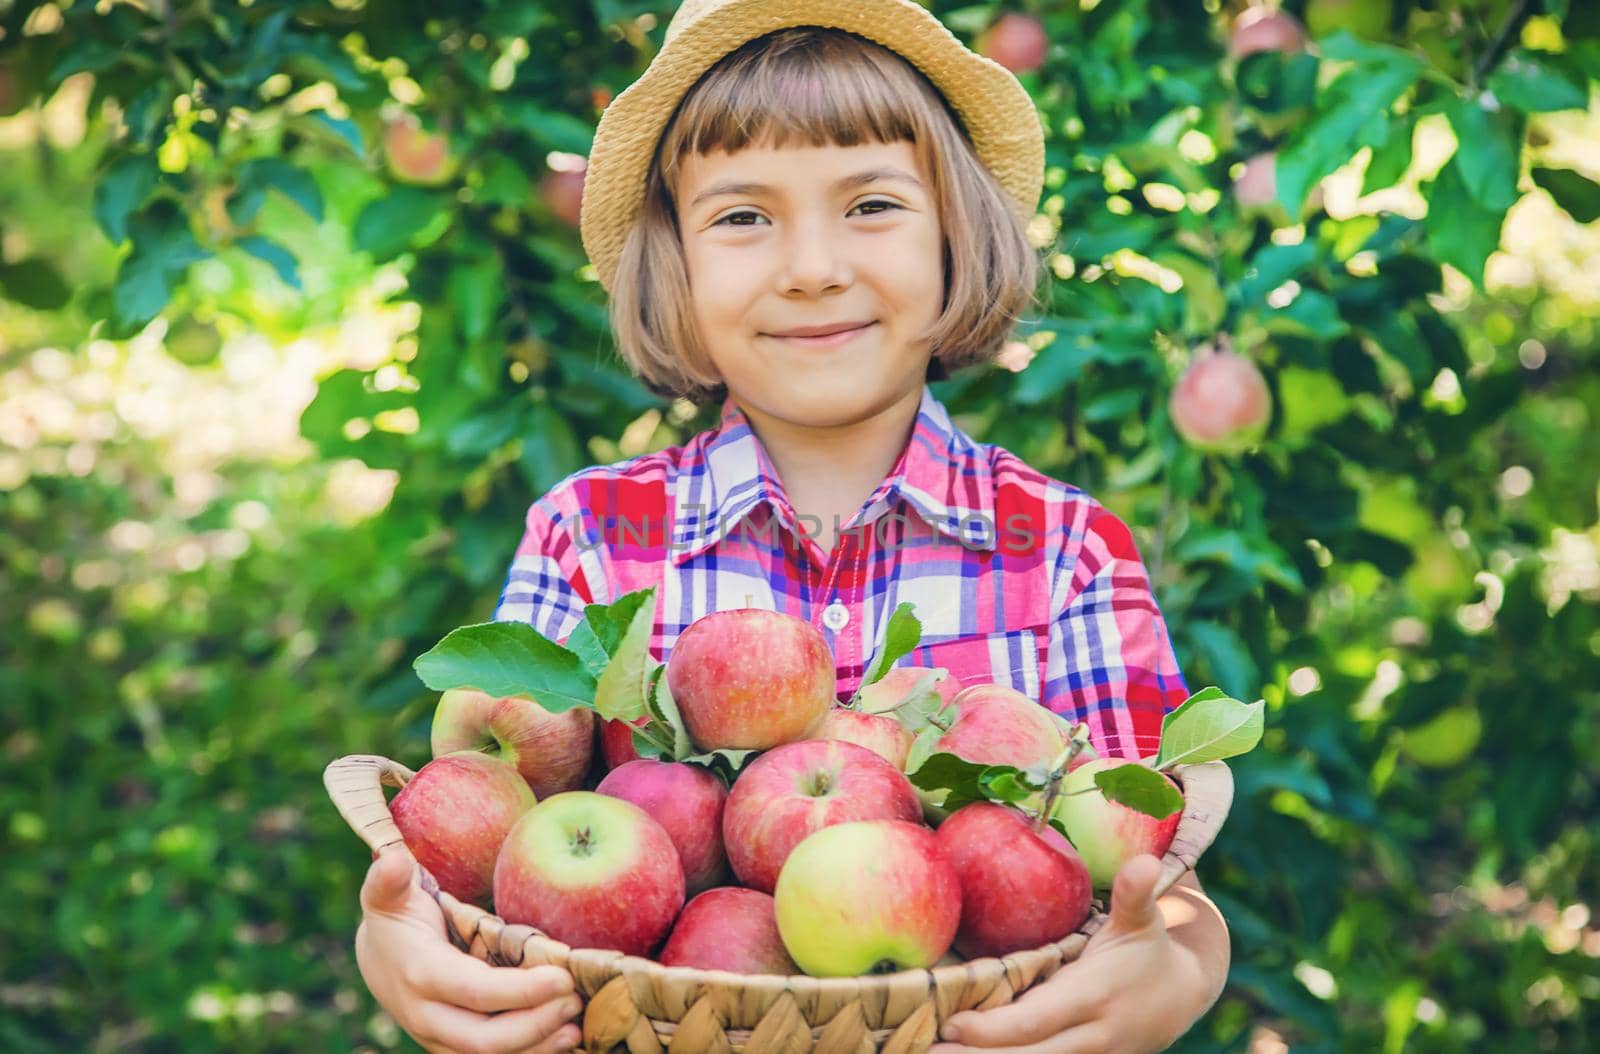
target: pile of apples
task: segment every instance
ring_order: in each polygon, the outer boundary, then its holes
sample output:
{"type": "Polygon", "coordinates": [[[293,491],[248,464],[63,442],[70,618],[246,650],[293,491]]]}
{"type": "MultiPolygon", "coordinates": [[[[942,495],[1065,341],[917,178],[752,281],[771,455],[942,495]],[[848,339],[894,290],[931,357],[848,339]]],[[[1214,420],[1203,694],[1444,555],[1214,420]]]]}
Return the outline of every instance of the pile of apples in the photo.
{"type": "MultiPolygon", "coordinates": [[[[527,694],[499,697],[464,687],[443,692],[432,726],[433,757],[393,799],[390,809],[408,847],[447,892],[576,947],[613,949],[672,965],[750,973],[849,976],[916,968],[1041,946],[1076,931],[1124,861],[1139,853],[1165,854],[1182,810],[1160,819],[1104,797],[1093,775],[1135,761],[1094,757],[1084,733],[1006,685],[957,687],[943,670],[890,667],[843,705],[837,700],[834,660],[821,633],[804,619],[745,607],[706,615],[683,630],[660,673],[696,760],[636,756],[608,734],[601,764],[594,764],[597,714],[583,705],[552,713],[527,694]],[[1049,790],[1011,801],[961,799],[914,784],[906,772],[939,753],[971,762],[1053,772],[1049,790]]],[[[633,739],[635,722],[602,721],[633,739]]]]}

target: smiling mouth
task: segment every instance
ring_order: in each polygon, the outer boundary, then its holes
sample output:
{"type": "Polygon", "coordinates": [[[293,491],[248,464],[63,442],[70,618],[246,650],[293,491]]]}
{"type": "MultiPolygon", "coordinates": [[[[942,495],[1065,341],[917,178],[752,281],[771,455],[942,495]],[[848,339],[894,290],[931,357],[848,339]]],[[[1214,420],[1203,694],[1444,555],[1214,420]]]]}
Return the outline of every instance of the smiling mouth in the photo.
{"type": "Polygon", "coordinates": [[[845,343],[871,328],[877,323],[873,322],[857,328],[820,336],[781,336],[769,334],[766,336],[801,347],[832,347],[845,343]]]}

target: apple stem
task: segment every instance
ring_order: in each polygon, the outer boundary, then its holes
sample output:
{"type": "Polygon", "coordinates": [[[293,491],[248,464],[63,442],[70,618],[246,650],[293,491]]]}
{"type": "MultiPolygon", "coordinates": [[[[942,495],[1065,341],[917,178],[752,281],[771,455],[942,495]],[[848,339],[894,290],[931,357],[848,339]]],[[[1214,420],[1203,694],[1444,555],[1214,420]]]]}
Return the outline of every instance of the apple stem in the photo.
{"type": "Polygon", "coordinates": [[[1085,744],[1078,734],[1085,726],[1081,722],[1073,728],[1073,735],[1067,747],[1057,757],[1051,767],[1051,772],[1044,799],[1034,820],[1033,829],[1035,833],[1041,832],[1046,825],[1054,805],[1061,793],[1061,784],[1072,761],[1082,750],[1085,744]]]}

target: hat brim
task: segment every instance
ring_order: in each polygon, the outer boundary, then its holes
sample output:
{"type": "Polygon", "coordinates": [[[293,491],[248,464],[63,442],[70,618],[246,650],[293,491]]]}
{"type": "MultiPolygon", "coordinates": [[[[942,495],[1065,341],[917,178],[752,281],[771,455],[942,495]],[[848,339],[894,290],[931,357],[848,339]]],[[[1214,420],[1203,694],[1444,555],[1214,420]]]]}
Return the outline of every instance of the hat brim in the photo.
{"type": "Polygon", "coordinates": [[[789,0],[734,0],[707,6],[707,15],[670,31],[666,42],[640,77],[611,101],[602,114],[588,161],[579,222],[583,245],[603,287],[610,292],[624,241],[642,203],[646,176],[658,141],[678,103],[707,70],[747,41],[791,26],[815,25],[845,30],[873,41],[908,59],[942,93],[962,123],[978,155],[1025,219],[1035,211],[1042,188],[1044,161],[1043,129],[1033,100],[1008,69],[970,50],[934,15],[909,0],[827,0],[797,4],[789,0]]]}

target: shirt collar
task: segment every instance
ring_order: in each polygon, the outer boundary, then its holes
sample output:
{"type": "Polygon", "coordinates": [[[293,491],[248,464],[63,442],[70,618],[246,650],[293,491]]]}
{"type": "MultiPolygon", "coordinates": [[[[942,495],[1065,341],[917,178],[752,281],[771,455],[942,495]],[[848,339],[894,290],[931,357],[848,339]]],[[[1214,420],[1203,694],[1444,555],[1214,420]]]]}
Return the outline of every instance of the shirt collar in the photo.
{"type": "MultiPolygon", "coordinates": [[[[991,551],[997,542],[991,465],[983,447],[954,425],[946,409],[925,384],[913,432],[894,467],[866,502],[865,523],[895,509],[898,498],[936,530],[965,547],[991,551]]],[[[769,503],[782,526],[797,531],[793,512],[771,460],[745,415],[730,395],[723,403],[719,426],[692,439],[679,470],[673,522],[673,564],[682,564],[720,541],[761,503],[769,503]]]]}

